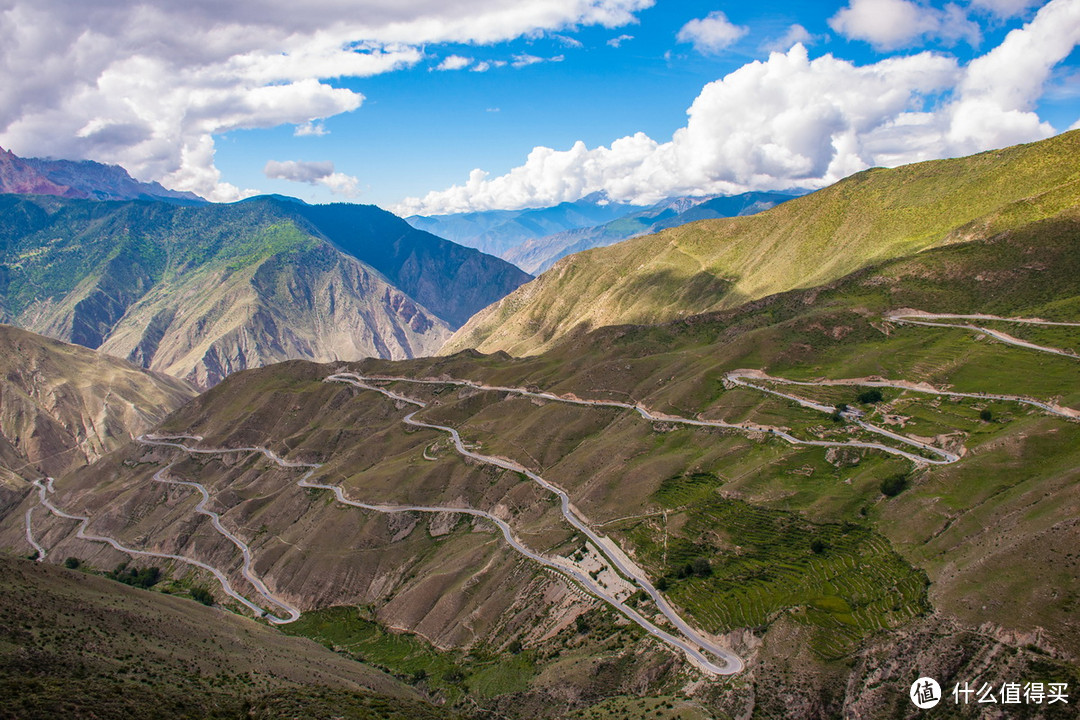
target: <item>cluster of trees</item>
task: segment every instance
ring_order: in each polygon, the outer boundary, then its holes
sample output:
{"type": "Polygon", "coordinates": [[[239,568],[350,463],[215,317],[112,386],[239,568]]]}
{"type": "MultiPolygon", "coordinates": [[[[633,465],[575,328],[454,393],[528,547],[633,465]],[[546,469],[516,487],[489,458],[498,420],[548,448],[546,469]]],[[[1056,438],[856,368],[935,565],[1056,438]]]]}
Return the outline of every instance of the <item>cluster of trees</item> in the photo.
{"type": "Polygon", "coordinates": [[[665,591],[670,587],[671,583],[677,579],[684,579],[692,577],[696,577],[703,578],[711,576],[713,571],[711,564],[707,558],[703,557],[698,557],[678,568],[674,577],[668,576],[664,576],[658,579],[655,586],[659,591],[665,591]]]}
{"type": "MultiPolygon", "coordinates": [[[[106,577],[131,586],[147,589],[157,584],[161,579],[161,570],[157,567],[149,567],[141,569],[129,566],[127,562],[122,562],[113,570],[105,573],[106,577]]],[[[214,596],[206,587],[196,586],[189,590],[190,596],[196,601],[211,607],[215,602],[214,596]]],[[[70,569],[77,569],[81,564],[80,559],[73,557],[69,557],[63,562],[64,566],[70,569]]]]}
{"type": "Polygon", "coordinates": [[[214,603],[214,597],[212,593],[204,587],[195,586],[191,588],[189,592],[192,598],[198,602],[211,607],[214,603]]]}
{"type": "Polygon", "coordinates": [[[129,567],[127,562],[122,562],[112,571],[105,573],[107,577],[131,586],[140,587],[145,589],[153,586],[161,580],[161,570],[157,567],[149,567],[141,569],[129,567]]]}

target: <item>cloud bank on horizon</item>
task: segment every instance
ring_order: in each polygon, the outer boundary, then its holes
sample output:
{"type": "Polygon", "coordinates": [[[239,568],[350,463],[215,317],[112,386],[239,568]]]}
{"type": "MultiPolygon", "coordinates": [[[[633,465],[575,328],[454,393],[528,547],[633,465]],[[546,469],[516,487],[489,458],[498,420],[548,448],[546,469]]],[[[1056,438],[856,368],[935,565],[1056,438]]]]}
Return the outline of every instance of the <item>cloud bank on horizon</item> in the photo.
{"type": "MultiPolygon", "coordinates": [[[[646,27],[632,28],[647,12],[699,6],[668,34],[669,48],[712,59],[753,42],[766,59],[753,60],[704,85],[687,111],[686,123],[663,142],[639,131],[594,147],[581,140],[562,150],[536,145],[521,164],[497,176],[476,168],[463,183],[402,200],[392,210],[427,214],[550,205],[602,191],[615,200],[645,204],[671,195],[729,193],[755,189],[818,188],[867,167],[959,155],[1046,137],[1058,131],[1037,112],[1054,72],[1080,42],[1080,0],[838,0],[813,30],[792,21],[768,40],[756,39],[736,10],[652,0],[318,0],[302,4],[282,0],[190,1],[179,6],[166,0],[99,0],[90,6],[55,0],[2,0],[0,19],[0,144],[22,155],[86,158],[124,165],[134,176],[225,202],[255,192],[225,179],[215,163],[216,140],[233,131],[291,127],[293,136],[311,142],[330,135],[325,120],[362,110],[365,99],[353,79],[405,73],[427,64],[430,78],[479,77],[572,65],[571,52],[589,53],[575,34],[587,27],[612,30],[599,44],[612,53],[640,43],[646,27]],[[863,44],[879,56],[862,62],[814,50],[831,32],[846,42],[863,44]],[[979,47],[992,28],[1016,26],[995,45],[961,61],[949,46],[979,47]],[[532,51],[530,43],[540,36],[559,42],[555,52],[532,51]],[[482,56],[485,48],[517,42],[503,59],[482,56]]],[[[362,182],[328,161],[274,160],[264,154],[258,164],[262,178],[303,184],[334,195],[356,197],[362,182]]],[[[500,107],[500,98],[484,98],[483,109],[500,107]]],[[[794,13],[806,4],[782,4],[794,13]]]]}
{"type": "MultiPolygon", "coordinates": [[[[1051,0],[1024,26],[1010,32],[1001,44],[963,66],[952,56],[934,52],[899,55],[861,66],[828,54],[812,59],[801,40],[786,53],[772,52],[766,61],[755,61],[704,87],[687,112],[688,123],[663,144],[639,132],[590,150],[582,141],[565,151],[536,146],[523,164],[496,178],[476,168],[464,184],[405,200],[393,209],[400,214],[438,214],[556,204],[601,191],[617,201],[646,205],[676,195],[731,194],[750,190],[817,189],[864,169],[962,155],[1049,137],[1057,131],[1034,111],[1052,71],[1080,42],[1080,0],[1051,0]]],[[[951,3],[943,11],[904,0],[853,0],[828,21],[834,32],[887,49],[902,47],[927,35],[978,42],[978,26],[951,3]]],[[[1037,3],[1032,0],[975,0],[973,6],[1004,19],[1022,13],[1037,3]]],[[[706,18],[716,27],[702,51],[713,51],[719,43],[733,41],[739,30],[722,16],[706,18]]],[[[700,23],[686,31],[687,42],[702,34],[700,23]]]]}

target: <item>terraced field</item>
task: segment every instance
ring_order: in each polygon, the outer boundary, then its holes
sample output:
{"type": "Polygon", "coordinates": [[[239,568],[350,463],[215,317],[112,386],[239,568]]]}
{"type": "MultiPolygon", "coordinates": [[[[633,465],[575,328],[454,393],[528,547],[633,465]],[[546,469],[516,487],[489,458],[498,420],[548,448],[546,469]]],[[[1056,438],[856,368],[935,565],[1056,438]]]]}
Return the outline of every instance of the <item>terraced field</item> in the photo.
{"type": "MultiPolygon", "coordinates": [[[[653,528],[644,523],[625,523],[620,529],[669,587],[668,596],[702,622],[709,631],[720,634],[740,628],[765,627],[783,612],[814,629],[814,651],[827,660],[848,655],[859,641],[879,629],[894,628],[929,610],[926,575],[912,568],[881,536],[859,525],[813,524],[793,513],[756,507],[740,501],[715,498],[703,504],[698,492],[693,504],[670,508],[686,516],[678,537],[658,542],[653,528]],[[698,558],[707,558],[712,568],[707,576],[679,575],[698,558]]],[[[666,504],[693,496],[666,491],[658,498],[666,504]]],[[[688,480],[699,489],[716,490],[700,480],[688,480]]]]}

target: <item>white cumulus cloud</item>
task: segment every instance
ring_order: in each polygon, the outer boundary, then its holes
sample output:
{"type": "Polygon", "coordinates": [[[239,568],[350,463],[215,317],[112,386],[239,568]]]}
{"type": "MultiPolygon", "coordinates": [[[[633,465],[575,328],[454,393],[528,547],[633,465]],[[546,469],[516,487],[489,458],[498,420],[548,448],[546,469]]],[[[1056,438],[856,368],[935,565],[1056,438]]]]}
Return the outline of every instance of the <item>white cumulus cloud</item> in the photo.
{"type": "Polygon", "coordinates": [[[612,199],[643,204],[674,195],[742,192],[751,189],[819,188],[870,166],[891,166],[935,158],[957,156],[1051,136],[1056,130],[1039,118],[1034,109],[1053,70],[1080,43],[1080,1],[1052,0],[1024,28],[1013,30],[999,46],[962,67],[953,56],[928,52],[891,58],[863,66],[827,55],[812,60],[803,45],[749,64],[705,86],[688,111],[688,123],[663,144],[640,132],[592,149],[580,141],[567,150],[535,147],[522,165],[497,178],[475,169],[464,184],[403,201],[394,212],[428,214],[552,205],[604,190],[612,199]]]}
{"type": "Polygon", "coordinates": [[[924,37],[935,37],[948,41],[964,40],[973,45],[977,45],[981,37],[980,27],[968,18],[962,8],[958,5],[951,3],[941,10],[909,0],[850,0],[849,4],[827,21],[833,30],[850,39],[863,40],[882,50],[892,50],[910,45],[924,37]]]}
{"type": "Polygon", "coordinates": [[[532,65],[547,62],[561,62],[565,59],[565,55],[559,55],[548,58],[541,57],[525,53],[513,55],[513,57],[509,64],[512,68],[519,69],[532,65]]]}
{"type": "Polygon", "coordinates": [[[294,130],[294,135],[298,137],[311,136],[324,136],[329,134],[324,125],[321,121],[312,120],[296,126],[294,130]]]}
{"type": "Polygon", "coordinates": [[[635,13],[653,4],[654,0],[532,0],[526,4],[496,0],[313,0],[299,4],[290,0],[189,0],[181,4],[167,0],[96,0],[87,4],[64,0],[7,0],[0,8],[0,144],[24,156],[46,155],[121,163],[137,177],[220,200],[237,199],[249,192],[223,182],[214,162],[214,137],[235,130],[295,125],[297,134],[320,134],[323,119],[360,108],[362,94],[326,82],[340,77],[366,77],[414,65],[424,57],[423,44],[447,42],[486,44],[589,24],[613,28],[635,21],[635,13]]]}
{"type": "Polygon", "coordinates": [[[713,54],[725,49],[748,33],[748,28],[732,24],[723,12],[715,11],[708,14],[705,18],[692,20],[686,23],[678,32],[676,38],[679,42],[692,44],[697,51],[704,54],[713,54]]]}
{"type": "Polygon", "coordinates": [[[459,70],[469,66],[474,62],[473,58],[465,57],[457,55],[449,55],[434,69],[441,71],[446,71],[459,70]]]}
{"type": "Polygon", "coordinates": [[[762,49],[771,52],[785,52],[796,44],[802,44],[806,46],[812,45],[816,39],[805,27],[799,24],[792,24],[788,29],[783,36],[767,42],[763,44],[762,49]]]}
{"type": "Polygon", "coordinates": [[[314,185],[321,185],[329,189],[331,193],[348,197],[353,197],[359,194],[359,182],[357,178],[335,171],[334,163],[330,161],[271,161],[267,162],[263,172],[266,177],[273,179],[280,179],[314,185]]]}
{"type": "Polygon", "coordinates": [[[1019,16],[1023,14],[1033,7],[1040,4],[1043,0],[971,0],[972,7],[987,11],[999,17],[1006,18],[1019,16]]]}

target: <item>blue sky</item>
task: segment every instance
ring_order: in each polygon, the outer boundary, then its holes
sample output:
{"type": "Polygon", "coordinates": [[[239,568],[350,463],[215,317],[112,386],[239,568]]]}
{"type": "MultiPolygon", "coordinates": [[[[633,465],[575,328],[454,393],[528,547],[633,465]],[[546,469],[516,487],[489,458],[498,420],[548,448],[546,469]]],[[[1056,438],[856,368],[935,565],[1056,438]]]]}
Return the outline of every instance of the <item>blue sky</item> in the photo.
{"type": "Polygon", "coordinates": [[[103,0],[99,16],[73,14],[62,0],[17,1],[0,24],[9,88],[1,91],[0,144],[24,155],[84,157],[123,164],[140,177],[226,201],[254,192],[282,192],[314,202],[349,201],[373,203],[404,213],[547,205],[601,189],[619,200],[645,203],[666,195],[820,186],[864,167],[962,154],[1060,133],[1080,121],[1080,0],[854,0],[748,3],[659,0],[476,0],[465,2],[320,0],[297,10],[281,0],[240,0],[227,9],[199,0],[179,9],[162,0],[137,3],[103,0]],[[59,26],[88,47],[66,56],[35,36],[59,26]],[[39,67],[78,61],[62,84],[39,67]],[[138,8],[141,22],[116,19],[138,8]]]}

